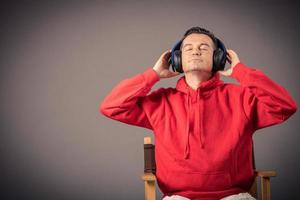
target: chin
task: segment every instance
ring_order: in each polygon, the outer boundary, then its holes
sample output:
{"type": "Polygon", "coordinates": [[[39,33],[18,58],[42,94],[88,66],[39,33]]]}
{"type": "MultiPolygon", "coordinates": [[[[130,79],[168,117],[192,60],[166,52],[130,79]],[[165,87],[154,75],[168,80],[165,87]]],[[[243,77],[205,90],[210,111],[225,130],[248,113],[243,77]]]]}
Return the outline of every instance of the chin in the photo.
{"type": "Polygon", "coordinates": [[[186,68],[186,72],[195,71],[208,71],[206,69],[201,66],[197,65],[198,66],[189,66],[187,70],[186,68]]]}

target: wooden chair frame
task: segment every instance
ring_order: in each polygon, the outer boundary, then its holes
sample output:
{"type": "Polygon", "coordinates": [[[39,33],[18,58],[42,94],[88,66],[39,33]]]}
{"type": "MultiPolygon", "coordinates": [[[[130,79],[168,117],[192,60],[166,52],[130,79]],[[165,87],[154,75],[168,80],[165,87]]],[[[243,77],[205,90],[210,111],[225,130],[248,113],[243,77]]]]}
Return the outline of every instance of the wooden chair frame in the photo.
{"type": "MultiPolygon", "coordinates": [[[[155,160],[154,145],[151,141],[151,137],[144,137],[144,173],[142,176],[142,180],[144,181],[145,187],[145,200],[155,200],[156,198],[156,191],[155,186],[156,182],[156,178],[155,174],[156,170],[155,160]]],[[[251,188],[249,192],[254,198],[258,199],[257,186],[257,177],[260,177],[261,183],[261,194],[262,200],[271,200],[270,182],[270,178],[276,176],[276,172],[268,170],[269,171],[263,170],[256,170],[255,165],[254,153],[254,149],[252,149],[253,151],[253,168],[255,171],[255,178],[251,188]]]]}

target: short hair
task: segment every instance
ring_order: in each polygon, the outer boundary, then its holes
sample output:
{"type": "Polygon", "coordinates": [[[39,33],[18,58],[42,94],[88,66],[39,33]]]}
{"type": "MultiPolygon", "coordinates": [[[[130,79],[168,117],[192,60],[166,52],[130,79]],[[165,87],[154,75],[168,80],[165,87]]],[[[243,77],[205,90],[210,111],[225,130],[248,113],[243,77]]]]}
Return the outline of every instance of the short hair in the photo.
{"type": "Polygon", "coordinates": [[[181,42],[180,50],[181,50],[183,42],[184,39],[189,35],[193,33],[203,34],[207,35],[212,39],[214,46],[213,48],[216,49],[218,46],[217,39],[214,34],[210,31],[204,28],[198,27],[193,27],[189,29],[185,32],[185,33],[182,39],[181,38],[182,44],[181,42]]]}

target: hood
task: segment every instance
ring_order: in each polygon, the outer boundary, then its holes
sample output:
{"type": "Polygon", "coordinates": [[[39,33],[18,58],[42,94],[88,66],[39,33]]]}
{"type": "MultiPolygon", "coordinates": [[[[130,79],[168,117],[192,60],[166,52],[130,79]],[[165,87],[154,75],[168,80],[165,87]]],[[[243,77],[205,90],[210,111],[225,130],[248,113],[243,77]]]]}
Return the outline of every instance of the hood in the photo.
{"type": "MultiPolygon", "coordinates": [[[[206,97],[211,95],[211,92],[217,87],[224,84],[224,82],[220,79],[220,75],[219,73],[215,73],[210,79],[205,81],[201,82],[197,90],[193,90],[187,83],[185,79],[185,76],[182,76],[177,82],[176,89],[181,92],[185,94],[186,102],[187,115],[186,126],[186,130],[184,136],[184,151],[183,153],[184,159],[187,159],[189,155],[190,148],[189,143],[190,127],[190,112],[193,108],[192,107],[192,100],[196,100],[197,111],[203,112],[203,107],[200,108],[200,106],[203,106],[203,103],[200,103],[200,98],[206,97]]],[[[200,132],[200,136],[201,148],[204,148],[205,140],[205,133],[204,135],[202,128],[203,121],[202,113],[196,112],[195,115],[195,123],[193,123],[195,127],[194,130],[200,132]]]]}

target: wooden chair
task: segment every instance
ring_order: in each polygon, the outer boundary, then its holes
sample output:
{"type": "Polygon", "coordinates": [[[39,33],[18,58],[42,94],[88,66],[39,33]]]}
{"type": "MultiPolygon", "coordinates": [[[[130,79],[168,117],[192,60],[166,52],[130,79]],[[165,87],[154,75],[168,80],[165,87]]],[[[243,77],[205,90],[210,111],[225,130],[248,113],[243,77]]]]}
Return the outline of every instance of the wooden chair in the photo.
{"type": "MultiPolygon", "coordinates": [[[[156,175],[155,177],[156,172],[155,155],[155,150],[154,145],[151,141],[151,137],[144,137],[144,173],[142,176],[142,180],[144,181],[145,187],[145,200],[155,200],[156,196],[155,192],[156,192],[155,186],[156,180],[156,175]]],[[[261,177],[261,192],[262,200],[270,200],[271,198],[270,183],[270,177],[274,177],[276,176],[276,172],[274,171],[256,170],[255,165],[254,153],[254,149],[252,149],[253,153],[253,168],[255,171],[255,179],[249,192],[254,198],[258,199],[257,186],[257,177],[261,177]]]]}

